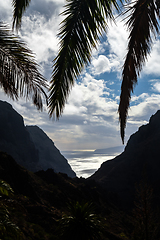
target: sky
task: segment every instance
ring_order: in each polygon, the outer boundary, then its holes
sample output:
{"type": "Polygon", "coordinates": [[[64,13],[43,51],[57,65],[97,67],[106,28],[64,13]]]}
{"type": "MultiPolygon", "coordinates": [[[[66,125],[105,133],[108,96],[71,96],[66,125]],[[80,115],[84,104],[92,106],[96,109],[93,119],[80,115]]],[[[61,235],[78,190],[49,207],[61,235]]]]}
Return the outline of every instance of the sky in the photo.
{"type": "MultiPolygon", "coordinates": [[[[79,78],[75,83],[67,102],[62,117],[57,121],[51,120],[48,115],[47,107],[45,105],[43,112],[38,111],[31,102],[21,98],[17,101],[13,101],[4,95],[3,91],[0,89],[0,99],[11,103],[14,109],[23,116],[25,125],[38,125],[52,139],[55,144],[61,151],[82,150],[91,150],[121,146],[122,142],[120,136],[118,114],[117,112],[118,108],[121,84],[121,73],[127,49],[127,44],[128,32],[122,17],[118,17],[115,24],[108,23],[108,28],[106,33],[101,39],[96,50],[93,51],[91,64],[86,67],[79,78]]],[[[57,36],[60,22],[62,21],[63,17],[59,15],[64,9],[65,0],[32,0],[22,20],[22,25],[21,29],[18,33],[21,38],[26,42],[28,46],[34,53],[43,75],[50,81],[51,77],[53,60],[56,56],[58,52],[58,40],[57,36]]],[[[142,71],[139,79],[132,96],[126,130],[125,143],[126,144],[131,134],[137,131],[140,126],[148,123],[150,116],[160,109],[160,39],[153,39],[153,44],[152,51],[142,71]]],[[[0,11],[1,21],[8,23],[11,28],[12,23],[12,6],[10,0],[0,0],[0,11]]]]}

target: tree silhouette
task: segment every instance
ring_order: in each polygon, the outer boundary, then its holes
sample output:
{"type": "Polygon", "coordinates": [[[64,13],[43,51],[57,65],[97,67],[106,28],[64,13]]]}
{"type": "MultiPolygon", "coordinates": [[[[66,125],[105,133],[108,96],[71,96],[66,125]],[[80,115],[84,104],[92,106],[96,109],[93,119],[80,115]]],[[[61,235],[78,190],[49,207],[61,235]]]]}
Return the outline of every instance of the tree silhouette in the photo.
{"type": "Polygon", "coordinates": [[[135,206],[133,210],[133,221],[132,219],[134,229],[132,235],[132,240],[156,240],[157,238],[157,229],[159,229],[159,221],[157,217],[156,216],[155,210],[153,210],[152,202],[153,198],[153,190],[150,185],[149,185],[145,179],[143,179],[136,187],[136,198],[134,204],[135,206]]]}
{"type": "MultiPolygon", "coordinates": [[[[67,0],[63,14],[66,18],[62,21],[59,34],[60,40],[60,46],[58,54],[54,60],[49,99],[49,112],[50,116],[56,115],[58,119],[62,113],[68,96],[76,78],[79,76],[83,69],[91,60],[92,49],[96,47],[100,36],[106,31],[107,25],[107,20],[114,20],[113,13],[115,8],[120,12],[119,3],[123,4],[124,1],[108,0],[67,0]]],[[[137,82],[137,79],[151,49],[153,37],[159,35],[160,5],[160,0],[137,0],[135,1],[127,0],[127,10],[125,5],[121,8],[122,12],[128,15],[126,23],[129,31],[129,40],[126,58],[123,66],[121,91],[119,107],[118,108],[122,142],[124,143],[125,130],[129,106],[130,106],[131,92],[133,92],[134,87],[137,82]]],[[[30,0],[13,0],[14,14],[13,27],[19,28],[21,24],[21,19],[23,14],[30,2],[30,0]]]]}
{"type": "Polygon", "coordinates": [[[33,104],[36,105],[37,109],[43,109],[43,100],[42,95],[47,103],[47,96],[44,90],[48,88],[47,82],[40,72],[39,73],[38,65],[35,61],[33,54],[27,47],[25,43],[22,41],[9,30],[6,25],[0,22],[0,86],[8,96],[14,100],[18,100],[18,98],[23,96],[27,98],[32,97],[33,104]]]}

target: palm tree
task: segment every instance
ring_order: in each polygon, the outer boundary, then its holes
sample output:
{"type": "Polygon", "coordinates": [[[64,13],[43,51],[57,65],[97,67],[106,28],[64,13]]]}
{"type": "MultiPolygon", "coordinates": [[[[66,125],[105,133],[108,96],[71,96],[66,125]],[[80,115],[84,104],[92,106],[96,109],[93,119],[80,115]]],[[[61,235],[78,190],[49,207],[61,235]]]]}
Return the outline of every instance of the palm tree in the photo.
{"type": "Polygon", "coordinates": [[[95,214],[92,213],[94,212],[93,205],[90,203],[84,203],[80,204],[79,202],[74,202],[70,203],[68,208],[69,212],[69,215],[64,216],[61,220],[60,222],[60,226],[59,230],[60,234],[60,239],[81,240],[90,240],[101,239],[100,228],[99,222],[97,219],[95,214]]]}
{"type": "Polygon", "coordinates": [[[37,109],[42,109],[43,103],[42,94],[47,102],[47,96],[45,92],[45,88],[47,88],[47,82],[40,72],[39,73],[38,65],[35,61],[33,54],[27,47],[25,43],[23,42],[8,29],[6,25],[0,22],[0,86],[8,96],[12,98],[17,100],[19,97],[24,96],[28,98],[32,96],[33,103],[36,105],[37,109]]]}
{"type": "MultiPolygon", "coordinates": [[[[67,0],[68,3],[65,7],[63,14],[66,17],[61,24],[59,35],[60,39],[60,48],[57,56],[54,60],[53,70],[50,89],[49,102],[49,112],[50,116],[56,115],[58,119],[62,113],[68,96],[76,78],[78,78],[84,67],[86,65],[90,62],[91,58],[92,49],[96,47],[100,35],[101,35],[106,31],[107,25],[106,20],[110,19],[114,21],[113,13],[113,9],[120,10],[118,4],[119,3],[124,1],[108,0],[67,0]]],[[[160,5],[160,0],[137,0],[133,2],[129,0],[127,2],[127,12],[124,4],[124,12],[122,7],[122,13],[127,13],[128,19],[126,23],[128,27],[129,33],[128,51],[126,57],[123,67],[120,101],[118,110],[119,114],[120,128],[122,141],[124,142],[125,130],[129,106],[130,106],[131,92],[133,92],[134,86],[137,82],[137,79],[151,49],[153,36],[159,35],[160,5]]],[[[18,29],[21,23],[21,18],[23,13],[30,2],[30,0],[13,0],[14,10],[14,18],[13,25],[18,29]]]]}

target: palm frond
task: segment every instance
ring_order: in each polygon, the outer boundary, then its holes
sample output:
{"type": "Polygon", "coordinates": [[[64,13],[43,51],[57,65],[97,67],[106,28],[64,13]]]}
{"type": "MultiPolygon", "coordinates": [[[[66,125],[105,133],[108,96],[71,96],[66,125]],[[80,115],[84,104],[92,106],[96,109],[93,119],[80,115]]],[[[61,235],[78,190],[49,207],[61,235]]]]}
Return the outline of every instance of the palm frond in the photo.
{"type": "Polygon", "coordinates": [[[113,5],[118,8],[116,1],[108,0],[67,0],[68,4],[65,6],[65,10],[63,13],[66,17],[61,24],[60,32],[58,36],[60,37],[60,49],[58,54],[54,61],[50,90],[49,101],[49,113],[51,117],[55,114],[58,119],[63,111],[65,103],[76,78],[77,78],[82,71],[85,65],[86,65],[90,62],[92,50],[96,45],[99,39],[99,37],[106,29],[106,24],[105,17],[113,19],[112,10],[113,5]]]}
{"type": "Polygon", "coordinates": [[[42,98],[42,94],[47,102],[47,96],[44,90],[47,86],[47,82],[41,74],[38,69],[38,65],[35,61],[32,53],[21,40],[14,35],[8,29],[4,24],[0,23],[0,85],[6,94],[13,99],[18,99],[19,96],[24,96],[28,98],[32,96],[33,101],[34,105],[36,105],[38,109],[42,109],[43,103],[42,98]]]}
{"type": "Polygon", "coordinates": [[[13,28],[16,27],[16,29],[19,29],[21,25],[21,23],[22,17],[26,9],[29,5],[31,0],[14,0],[12,1],[13,11],[13,28]]]}
{"type": "Polygon", "coordinates": [[[130,33],[129,37],[128,50],[123,68],[120,101],[118,112],[119,112],[119,116],[121,136],[123,143],[124,143],[125,130],[128,113],[128,109],[130,105],[131,93],[133,91],[134,87],[137,82],[137,79],[151,49],[152,43],[152,34],[156,35],[159,31],[159,24],[157,20],[157,16],[159,15],[158,3],[159,1],[151,0],[138,0],[134,5],[130,7],[130,15],[127,23],[130,33]]]}

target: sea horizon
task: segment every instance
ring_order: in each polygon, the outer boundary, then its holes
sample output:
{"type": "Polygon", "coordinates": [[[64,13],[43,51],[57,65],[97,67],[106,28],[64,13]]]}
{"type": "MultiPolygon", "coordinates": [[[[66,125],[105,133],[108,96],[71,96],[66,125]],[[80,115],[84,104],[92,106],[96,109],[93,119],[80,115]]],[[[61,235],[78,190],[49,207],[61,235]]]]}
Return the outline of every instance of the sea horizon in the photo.
{"type": "Polygon", "coordinates": [[[67,159],[72,169],[76,174],[77,177],[80,177],[87,178],[94,174],[100,167],[103,162],[113,159],[121,153],[108,154],[106,153],[95,153],[95,151],[89,150],[91,151],[79,150],[75,150],[73,151],[65,151],[61,152],[63,156],[67,159]]]}

